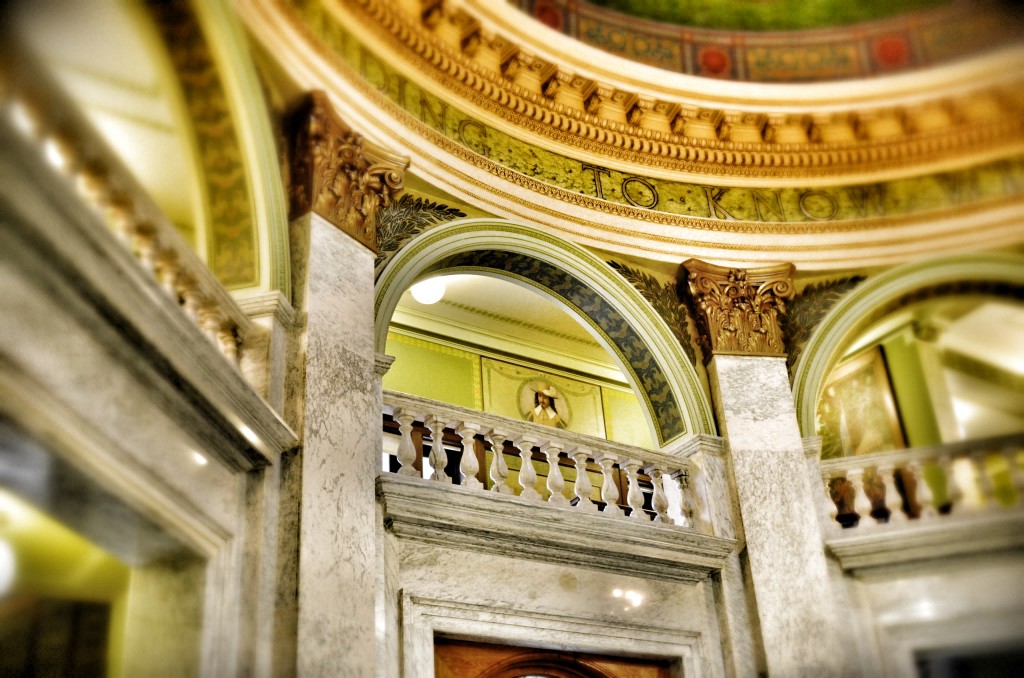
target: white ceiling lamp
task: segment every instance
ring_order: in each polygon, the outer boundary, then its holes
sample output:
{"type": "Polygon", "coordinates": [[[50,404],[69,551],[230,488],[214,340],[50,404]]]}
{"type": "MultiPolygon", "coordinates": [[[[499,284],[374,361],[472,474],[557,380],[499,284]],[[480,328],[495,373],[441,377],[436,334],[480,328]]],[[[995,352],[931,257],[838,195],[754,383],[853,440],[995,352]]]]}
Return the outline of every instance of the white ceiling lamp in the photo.
{"type": "Polygon", "coordinates": [[[418,302],[425,305],[430,305],[436,303],[441,300],[447,290],[444,282],[440,277],[436,277],[421,281],[413,285],[410,290],[414,299],[418,302]]]}

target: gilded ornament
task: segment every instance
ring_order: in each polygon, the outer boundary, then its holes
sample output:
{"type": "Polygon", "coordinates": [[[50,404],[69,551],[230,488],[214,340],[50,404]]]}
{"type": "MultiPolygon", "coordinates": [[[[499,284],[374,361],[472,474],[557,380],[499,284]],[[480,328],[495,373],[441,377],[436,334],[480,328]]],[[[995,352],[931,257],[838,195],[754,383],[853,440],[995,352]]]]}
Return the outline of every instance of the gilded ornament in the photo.
{"type": "Polygon", "coordinates": [[[324,92],[314,91],[293,115],[292,181],[289,187],[290,214],[292,219],[310,211],[315,212],[370,249],[377,253],[376,214],[378,209],[391,204],[393,197],[402,190],[408,159],[389,152],[365,140],[336,116],[324,92]]]}
{"type": "Polygon", "coordinates": [[[791,279],[794,267],[790,264],[751,269],[726,268],[691,259],[682,264],[687,272],[688,289],[695,308],[706,360],[712,353],[784,356],[785,352],[780,321],[785,312],[785,300],[793,298],[794,290],[791,279]]]}

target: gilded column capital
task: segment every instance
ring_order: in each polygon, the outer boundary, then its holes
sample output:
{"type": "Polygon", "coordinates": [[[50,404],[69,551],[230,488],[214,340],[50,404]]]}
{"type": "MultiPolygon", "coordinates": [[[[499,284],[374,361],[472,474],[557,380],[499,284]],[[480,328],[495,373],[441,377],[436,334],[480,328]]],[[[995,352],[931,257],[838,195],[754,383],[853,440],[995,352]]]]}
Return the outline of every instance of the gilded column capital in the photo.
{"type": "Polygon", "coordinates": [[[794,297],[794,287],[792,282],[793,264],[788,264],[746,269],[721,267],[690,258],[682,264],[687,273],[687,286],[696,314],[702,348],[707,361],[714,354],[737,354],[785,356],[780,321],[785,312],[785,301],[794,297]]]}
{"type": "Polygon", "coordinates": [[[289,195],[289,212],[292,219],[311,211],[316,213],[376,253],[376,211],[387,204],[404,188],[404,173],[410,159],[391,152],[362,138],[338,117],[324,92],[312,91],[293,113],[290,122],[292,146],[291,153],[289,195]]]}

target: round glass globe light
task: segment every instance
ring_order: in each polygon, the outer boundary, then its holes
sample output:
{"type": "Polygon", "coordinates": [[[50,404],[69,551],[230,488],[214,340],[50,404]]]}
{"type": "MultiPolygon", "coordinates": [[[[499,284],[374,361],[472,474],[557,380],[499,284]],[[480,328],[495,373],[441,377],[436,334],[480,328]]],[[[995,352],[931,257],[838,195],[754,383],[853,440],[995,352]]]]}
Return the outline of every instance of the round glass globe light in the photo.
{"type": "Polygon", "coordinates": [[[426,280],[418,282],[411,287],[411,292],[414,299],[421,304],[428,305],[436,303],[441,300],[446,290],[446,286],[442,279],[438,278],[431,278],[426,280]]]}

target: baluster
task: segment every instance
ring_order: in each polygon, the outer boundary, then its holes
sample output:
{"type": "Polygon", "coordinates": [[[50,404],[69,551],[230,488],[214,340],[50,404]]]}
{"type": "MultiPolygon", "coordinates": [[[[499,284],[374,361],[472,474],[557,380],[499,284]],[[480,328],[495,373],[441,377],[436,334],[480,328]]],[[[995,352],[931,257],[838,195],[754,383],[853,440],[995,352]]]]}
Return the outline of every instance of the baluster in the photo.
{"type": "Polygon", "coordinates": [[[218,334],[223,322],[223,317],[219,310],[214,306],[210,305],[206,305],[199,308],[197,315],[200,329],[213,344],[218,345],[218,334]]]}
{"type": "Polygon", "coordinates": [[[933,517],[935,514],[933,494],[924,477],[922,464],[917,461],[912,461],[907,464],[904,470],[914,482],[914,492],[910,492],[908,487],[909,483],[905,483],[905,489],[908,489],[908,496],[915,500],[920,507],[920,517],[933,517]]]}
{"type": "Polygon", "coordinates": [[[231,363],[237,366],[238,362],[238,339],[233,329],[227,325],[222,325],[217,334],[217,342],[221,352],[231,363]]]}
{"type": "Polygon", "coordinates": [[[548,502],[557,506],[568,506],[569,501],[563,493],[565,485],[565,481],[560,468],[559,461],[559,455],[561,451],[561,447],[556,443],[549,441],[541,445],[541,450],[545,454],[549,468],[547,477],[546,486],[550,493],[548,502]]]}
{"type": "Polygon", "coordinates": [[[888,523],[905,523],[908,519],[902,508],[902,499],[896,487],[894,478],[895,470],[894,464],[890,463],[884,463],[879,465],[877,472],[881,477],[884,484],[885,492],[885,505],[889,512],[888,523]]]}
{"type": "Polygon", "coordinates": [[[971,463],[972,467],[979,489],[983,506],[997,503],[995,495],[995,490],[991,475],[988,470],[986,462],[987,455],[983,455],[968,457],[971,463]]]}
{"type": "Polygon", "coordinates": [[[848,479],[852,484],[855,492],[854,499],[854,511],[859,515],[861,520],[866,521],[870,516],[872,507],[866,490],[864,484],[865,469],[861,468],[856,468],[848,470],[848,479]]]}
{"type": "Polygon", "coordinates": [[[134,209],[130,201],[126,198],[119,196],[112,199],[107,209],[107,219],[114,233],[123,244],[132,251],[132,242],[136,227],[136,217],[134,209]]]}
{"type": "Polygon", "coordinates": [[[142,267],[155,276],[159,252],[159,248],[157,239],[151,225],[147,225],[136,230],[133,240],[134,248],[137,253],[137,257],[142,267]]]}
{"type": "Polygon", "coordinates": [[[822,498],[824,513],[829,519],[827,525],[830,526],[838,524],[838,519],[839,509],[832,497],[831,488],[831,472],[822,472],[820,476],[821,480],[822,498]]]}
{"type": "Polygon", "coordinates": [[[686,468],[681,468],[668,474],[667,479],[663,479],[663,482],[672,483],[680,500],[680,510],[679,519],[676,521],[679,526],[690,529],[697,529],[690,517],[690,511],[687,507],[687,496],[686,483],[688,471],[686,468]]]}
{"type": "Polygon", "coordinates": [[[534,488],[538,477],[532,461],[532,449],[537,442],[534,438],[514,433],[511,437],[512,446],[517,449],[521,462],[519,474],[519,483],[521,487],[520,497],[532,500],[541,501],[541,494],[534,488]]]}
{"type": "Polygon", "coordinates": [[[683,507],[693,528],[703,534],[714,535],[714,527],[710,517],[710,511],[705,501],[705,497],[701,489],[702,478],[700,469],[692,465],[687,469],[683,470],[680,477],[684,490],[683,497],[683,507]]]}
{"type": "Polygon", "coordinates": [[[588,452],[580,449],[575,449],[571,455],[575,463],[576,473],[576,478],[574,486],[577,503],[576,507],[581,510],[589,512],[597,512],[597,507],[590,498],[592,487],[586,468],[588,456],[588,452]]]}
{"type": "Polygon", "coordinates": [[[398,471],[398,475],[415,476],[421,475],[414,467],[417,455],[416,448],[411,435],[413,429],[412,425],[417,415],[402,408],[395,407],[393,418],[399,423],[400,437],[400,442],[396,452],[400,467],[398,471]]]}
{"type": "Polygon", "coordinates": [[[514,491],[508,484],[509,470],[505,461],[503,451],[506,434],[494,429],[490,434],[492,445],[492,461],[489,471],[489,475],[493,484],[491,490],[502,494],[515,495],[514,491]]]}
{"type": "Polygon", "coordinates": [[[617,517],[625,517],[625,511],[618,505],[619,493],[613,466],[618,459],[616,455],[608,452],[603,452],[595,455],[594,459],[601,466],[603,478],[601,496],[605,504],[601,512],[617,517]]]}
{"type": "Polygon", "coordinates": [[[174,302],[178,303],[179,298],[178,291],[178,282],[180,267],[177,257],[173,252],[167,251],[163,251],[159,257],[156,269],[156,275],[160,285],[163,289],[174,302]]]}
{"type": "Polygon", "coordinates": [[[1006,447],[1001,452],[1004,456],[1009,466],[1012,484],[1015,494],[1015,503],[1019,505],[1024,503],[1024,473],[1021,469],[1018,461],[1019,451],[1017,447],[1006,447]]]}
{"type": "Polygon", "coordinates": [[[460,465],[460,485],[467,488],[476,489],[482,488],[482,484],[476,476],[479,470],[479,462],[477,458],[475,447],[475,434],[481,432],[481,427],[477,424],[462,421],[457,423],[455,430],[461,438],[463,450],[460,465]]]}
{"type": "Polygon", "coordinates": [[[446,422],[435,414],[429,414],[425,419],[424,424],[430,432],[431,442],[431,449],[429,455],[429,460],[433,471],[429,479],[443,483],[451,483],[451,478],[447,475],[445,470],[448,462],[447,455],[443,442],[443,431],[446,422]]]}
{"type": "Polygon", "coordinates": [[[181,276],[179,280],[179,295],[183,302],[183,307],[185,312],[195,323],[199,324],[199,312],[201,304],[201,298],[192,280],[185,276],[181,276]]]}
{"type": "Polygon", "coordinates": [[[642,470],[651,477],[653,487],[652,506],[656,514],[654,520],[656,522],[668,523],[671,522],[668,513],[669,501],[663,485],[663,479],[665,475],[665,470],[661,465],[655,464],[650,464],[642,470]]]}
{"type": "Polygon", "coordinates": [[[947,498],[951,509],[959,504],[963,494],[958,482],[955,477],[954,468],[954,460],[951,454],[945,454],[938,459],[937,463],[945,478],[947,498]]]}
{"type": "Polygon", "coordinates": [[[102,212],[111,202],[111,189],[108,171],[98,161],[91,161],[78,175],[76,181],[76,189],[85,202],[95,209],[102,212]]]}
{"type": "Polygon", "coordinates": [[[636,520],[650,520],[643,510],[643,493],[639,484],[638,472],[641,465],[639,460],[630,458],[626,460],[625,464],[628,480],[627,503],[631,509],[629,518],[636,520]]]}

